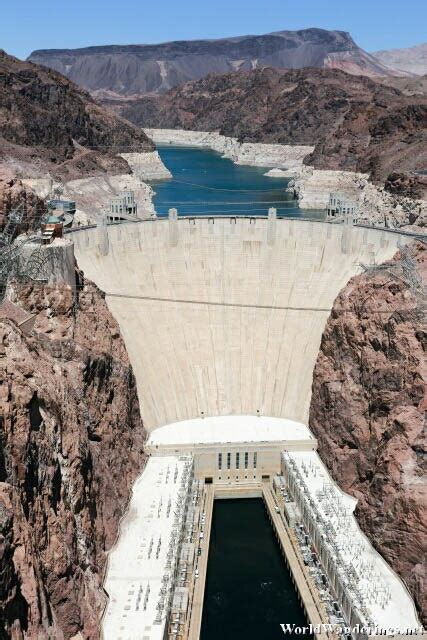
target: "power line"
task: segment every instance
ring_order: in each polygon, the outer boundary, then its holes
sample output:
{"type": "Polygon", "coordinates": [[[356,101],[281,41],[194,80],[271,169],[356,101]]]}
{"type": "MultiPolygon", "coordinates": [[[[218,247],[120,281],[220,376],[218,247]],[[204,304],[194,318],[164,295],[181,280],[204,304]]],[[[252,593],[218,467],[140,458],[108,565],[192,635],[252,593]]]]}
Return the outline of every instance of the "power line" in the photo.
{"type": "MultiPolygon", "coordinates": [[[[346,308],[320,307],[302,307],[286,305],[266,305],[242,303],[219,302],[188,299],[180,299],[138,295],[121,293],[105,292],[106,296],[129,299],[138,299],[142,300],[163,302],[170,303],[189,304],[238,308],[254,308],[270,310],[279,310],[302,311],[329,313],[333,310],[335,312],[354,312],[359,310],[350,307],[346,308]]],[[[365,310],[370,313],[388,314],[390,315],[400,310],[394,309],[369,309],[365,310]]]]}
{"type": "Polygon", "coordinates": [[[240,205],[263,204],[278,204],[283,205],[289,202],[292,206],[296,202],[293,200],[274,200],[264,201],[260,200],[252,201],[226,201],[222,202],[217,200],[209,202],[210,201],[168,201],[160,202],[158,206],[164,206],[168,205],[173,206],[179,205],[200,206],[204,205],[208,206],[225,205],[240,205]]]}
{"type": "Polygon", "coordinates": [[[211,187],[206,185],[179,180],[175,178],[171,178],[173,179],[167,181],[168,185],[174,182],[174,183],[183,184],[188,186],[192,186],[203,189],[214,191],[224,192],[247,193],[276,193],[281,190],[280,188],[264,190],[265,189],[232,189],[211,187]]]}

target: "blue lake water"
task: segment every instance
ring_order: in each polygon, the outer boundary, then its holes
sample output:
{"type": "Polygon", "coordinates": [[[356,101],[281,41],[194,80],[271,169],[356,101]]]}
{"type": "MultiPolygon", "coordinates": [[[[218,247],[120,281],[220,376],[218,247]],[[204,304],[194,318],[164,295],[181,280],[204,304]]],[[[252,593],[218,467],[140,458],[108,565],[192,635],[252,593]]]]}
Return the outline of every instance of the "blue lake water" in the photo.
{"type": "Polygon", "coordinates": [[[158,149],[163,162],[173,175],[172,179],[151,182],[155,191],[154,204],[159,217],[166,215],[170,207],[177,207],[179,215],[266,215],[270,207],[275,207],[279,216],[300,217],[315,219],[322,219],[325,211],[301,210],[291,194],[285,191],[288,181],[280,178],[269,178],[264,175],[269,169],[239,165],[208,149],[188,147],[162,146],[158,149]]]}

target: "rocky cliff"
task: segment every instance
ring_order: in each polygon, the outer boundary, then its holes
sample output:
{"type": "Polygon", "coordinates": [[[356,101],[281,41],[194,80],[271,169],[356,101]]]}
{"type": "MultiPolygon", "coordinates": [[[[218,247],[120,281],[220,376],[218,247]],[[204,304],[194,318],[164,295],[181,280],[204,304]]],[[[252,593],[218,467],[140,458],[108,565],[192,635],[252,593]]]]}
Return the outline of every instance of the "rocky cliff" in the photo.
{"type": "Polygon", "coordinates": [[[342,488],[358,499],[356,515],[361,526],[375,546],[406,583],[426,621],[427,617],[427,596],[425,586],[425,553],[427,542],[426,444],[425,413],[427,406],[425,387],[427,377],[426,362],[427,336],[423,310],[427,279],[427,253],[424,245],[419,245],[388,264],[353,278],[342,291],[336,300],[324,333],[314,375],[310,416],[310,427],[318,439],[320,455],[342,488]]]}
{"type": "Polygon", "coordinates": [[[23,214],[23,220],[21,226],[22,232],[33,228],[37,224],[41,217],[46,211],[46,205],[44,200],[36,195],[31,189],[25,187],[21,180],[17,179],[12,170],[8,167],[0,164],[0,228],[2,228],[6,217],[10,211],[19,207],[23,214]]]}
{"type": "Polygon", "coordinates": [[[72,289],[65,285],[52,288],[32,285],[14,291],[14,300],[27,311],[37,314],[34,331],[27,336],[10,320],[0,322],[1,439],[0,454],[0,638],[99,638],[99,618],[105,599],[101,586],[107,551],[114,543],[120,518],[128,498],[130,485],[144,465],[143,443],[145,436],[139,413],[135,382],[118,326],[108,311],[102,293],[79,274],[78,298],[74,305],[72,289]]]}
{"type": "Polygon", "coordinates": [[[107,98],[155,93],[162,93],[173,87],[191,80],[203,78],[210,73],[225,73],[233,71],[245,71],[266,66],[280,68],[329,67],[343,69],[351,73],[367,75],[389,75],[392,71],[360,48],[346,32],[311,28],[297,31],[282,31],[261,35],[252,35],[212,40],[179,41],[148,45],[102,46],[67,50],[39,50],[32,53],[29,59],[38,63],[57,70],[99,97],[107,98]]]}
{"type": "MultiPolygon", "coordinates": [[[[384,183],[390,174],[424,169],[427,163],[427,99],[423,97],[410,97],[391,87],[387,87],[364,77],[353,76],[338,70],[323,69],[281,70],[266,68],[260,70],[222,75],[212,75],[202,80],[188,83],[161,96],[141,98],[122,111],[123,115],[134,123],[147,127],[216,131],[225,136],[235,137],[244,142],[253,142],[314,145],[314,151],[304,159],[305,163],[319,169],[343,170],[369,173],[375,183],[384,183]]],[[[418,192],[425,191],[425,184],[418,192]]]]}
{"type": "Polygon", "coordinates": [[[75,201],[77,209],[75,224],[96,220],[109,203],[120,191],[130,189],[136,192],[141,217],[150,217],[155,210],[151,201],[152,191],[145,180],[166,178],[170,175],[162,163],[153,144],[140,128],[97,105],[90,95],[58,73],[32,63],[22,62],[0,51],[0,212],[7,212],[12,206],[25,205],[30,218],[33,214],[33,202],[51,197],[55,190],[64,197],[75,201]]]}
{"type": "Polygon", "coordinates": [[[129,165],[116,153],[133,151],[137,152],[154,151],[154,145],[141,130],[97,105],[91,97],[59,73],[31,63],[19,61],[0,50],[0,160],[15,168],[15,174],[25,170],[26,165],[37,165],[44,175],[49,169],[52,175],[68,178],[97,173],[130,173],[129,165]]]}

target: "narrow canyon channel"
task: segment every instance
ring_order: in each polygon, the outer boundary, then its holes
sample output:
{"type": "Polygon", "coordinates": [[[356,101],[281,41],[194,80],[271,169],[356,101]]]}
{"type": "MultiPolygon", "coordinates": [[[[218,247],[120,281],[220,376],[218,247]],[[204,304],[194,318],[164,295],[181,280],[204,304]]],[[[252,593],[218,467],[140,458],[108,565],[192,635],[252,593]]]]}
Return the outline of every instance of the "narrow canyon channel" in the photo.
{"type": "MultiPolygon", "coordinates": [[[[261,498],[216,500],[214,507],[200,640],[234,640],[238,639],[253,640],[278,640],[285,637],[290,638],[298,636],[283,633],[280,624],[293,623],[298,626],[309,625],[301,606],[261,498]]],[[[307,634],[303,638],[309,640],[311,636],[307,634]]]]}
{"type": "Polygon", "coordinates": [[[154,200],[155,209],[160,217],[167,215],[168,209],[177,207],[179,215],[193,216],[206,215],[266,215],[270,207],[275,207],[280,217],[296,217],[310,219],[323,219],[326,213],[321,210],[303,210],[298,207],[298,202],[294,200],[293,194],[285,191],[289,181],[282,178],[272,178],[265,175],[267,168],[239,165],[206,148],[182,147],[169,145],[157,147],[163,162],[172,174],[172,179],[152,182],[156,194],[154,200]]]}

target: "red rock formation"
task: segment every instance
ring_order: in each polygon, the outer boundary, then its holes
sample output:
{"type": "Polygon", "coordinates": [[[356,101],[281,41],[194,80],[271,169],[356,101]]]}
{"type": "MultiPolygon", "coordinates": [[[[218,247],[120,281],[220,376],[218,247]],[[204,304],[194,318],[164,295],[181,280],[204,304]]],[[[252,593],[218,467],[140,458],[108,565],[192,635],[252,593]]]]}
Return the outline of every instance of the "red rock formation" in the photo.
{"type": "Polygon", "coordinates": [[[0,453],[0,638],[72,638],[81,631],[81,638],[99,638],[99,617],[106,599],[101,588],[107,550],[114,544],[120,518],[128,498],[130,485],[144,465],[143,443],[145,435],[139,412],[135,382],[118,326],[108,311],[103,295],[92,283],[82,280],[76,305],[70,287],[26,286],[17,292],[16,299],[27,311],[38,314],[33,334],[27,337],[10,321],[0,322],[0,394],[2,423],[0,453]]]}
{"type": "Polygon", "coordinates": [[[426,443],[425,424],[426,396],[425,392],[427,335],[422,311],[423,291],[427,277],[427,262],[425,246],[419,245],[414,250],[414,264],[398,255],[385,268],[353,278],[342,291],[336,300],[324,333],[314,374],[313,391],[310,414],[310,427],[318,438],[321,457],[343,489],[358,499],[356,517],[373,544],[405,581],[426,621],[427,617],[427,599],[424,582],[427,535],[425,464],[426,443]]]}
{"type": "Polygon", "coordinates": [[[46,211],[46,203],[33,192],[25,187],[21,181],[15,177],[13,173],[8,167],[0,165],[0,229],[3,225],[6,217],[10,210],[19,207],[23,214],[23,221],[20,230],[25,231],[33,227],[46,211]]]}

